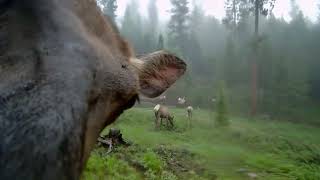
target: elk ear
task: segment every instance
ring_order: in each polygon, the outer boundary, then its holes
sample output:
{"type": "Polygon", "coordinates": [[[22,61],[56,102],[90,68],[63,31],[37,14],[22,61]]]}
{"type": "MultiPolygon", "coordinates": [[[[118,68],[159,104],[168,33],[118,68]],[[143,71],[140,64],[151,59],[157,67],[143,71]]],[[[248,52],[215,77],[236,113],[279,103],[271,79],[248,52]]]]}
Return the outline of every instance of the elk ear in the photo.
{"type": "Polygon", "coordinates": [[[140,85],[140,93],[150,98],[156,97],[160,95],[185,73],[186,69],[186,65],[183,60],[182,60],[176,56],[165,51],[158,51],[153,53],[145,55],[138,59],[132,57],[131,62],[136,69],[138,73],[140,85]]]}

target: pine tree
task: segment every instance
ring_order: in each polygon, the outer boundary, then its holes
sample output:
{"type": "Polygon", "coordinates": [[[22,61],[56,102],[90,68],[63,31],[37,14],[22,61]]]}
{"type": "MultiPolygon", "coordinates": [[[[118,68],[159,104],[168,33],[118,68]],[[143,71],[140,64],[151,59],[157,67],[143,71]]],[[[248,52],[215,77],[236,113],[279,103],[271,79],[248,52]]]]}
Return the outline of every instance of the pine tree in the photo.
{"type": "Polygon", "coordinates": [[[145,44],[145,51],[147,52],[151,52],[157,49],[157,42],[159,22],[158,11],[156,4],[157,0],[151,0],[149,1],[148,10],[148,19],[145,24],[144,38],[145,44]]]}
{"type": "Polygon", "coordinates": [[[237,26],[239,21],[240,13],[240,3],[243,1],[237,0],[226,0],[225,2],[226,16],[223,20],[223,22],[226,26],[229,30],[230,29],[233,35],[233,38],[235,35],[237,26]]]}
{"type": "Polygon", "coordinates": [[[258,62],[257,62],[259,47],[260,42],[261,44],[261,39],[259,36],[259,28],[260,18],[259,20],[260,14],[267,16],[274,6],[275,0],[250,0],[250,2],[254,11],[255,23],[254,35],[253,52],[253,56],[251,64],[251,115],[254,116],[257,114],[258,91],[258,62]],[[271,6],[268,8],[264,7],[267,3],[271,6]]]}
{"type": "Polygon", "coordinates": [[[198,34],[200,30],[200,28],[201,26],[204,21],[205,16],[204,14],[204,10],[198,5],[194,2],[193,4],[193,8],[190,16],[190,28],[191,34],[198,34]]]}
{"type": "Polygon", "coordinates": [[[140,54],[145,53],[145,45],[143,41],[144,39],[143,31],[142,27],[142,20],[138,10],[138,3],[134,0],[127,5],[123,19],[121,28],[121,32],[134,46],[137,53],[140,54]]]}
{"type": "Polygon", "coordinates": [[[157,31],[158,29],[159,23],[158,10],[156,4],[157,0],[151,0],[149,1],[148,10],[148,16],[150,17],[148,17],[150,25],[150,29],[151,33],[153,33],[155,36],[156,37],[158,33],[157,31]]]}
{"type": "Polygon", "coordinates": [[[158,40],[158,44],[157,49],[159,50],[163,50],[164,48],[164,39],[162,34],[160,34],[158,40]]]}
{"type": "Polygon", "coordinates": [[[198,5],[194,2],[193,3],[193,8],[190,14],[189,19],[188,27],[187,25],[188,34],[185,40],[184,49],[184,56],[193,64],[192,67],[195,73],[200,73],[203,75],[205,75],[203,70],[205,58],[204,59],[203,54],[200,43],[200,35],[201,27],[204,22],[204,19],[205,15],[203,14],[204,10],[198,5]]]}
{"type": "Polygon", "coordinates": [[[109,16],[113,22],[115,22],[116,16],[116,11],[118,7],[117,5],[117,1],[115,0],[100,0],[99,2],[102,6],[103,4],[103,8],[102,10],[104,14],[109,16]]]}
{"type": "Polygon", "coordinates": [[[248,1],[246,0],[226,0],[225,3],[226,15],[224,19],[222,20],[227,29],[228,29],[231,31],[232,39],[235,40],[237,35],[237,33],[246,21],[248,17],[250,9],[249,6],[250,5],[248,1]]]}
{"type": "Polygon", "coordinates": [[[178,47],[181,51],[185,52],[186,50],[186,42],[188,38],[188,34],[189,30],[188,25],[189,18],[189,14],[188,1],[186,0],[170,0],[173,7],[170,11],[171,13],[171,17],[170,21],[168,25],[169,30],[169,34],[171,38],[173,46],[178,47]]]}
{"type": "Polygon", "coordinates": [[[219,127],[224,127],[229,125],[229,120],[228,113],[227,102],[225,92],[224,82],[221,82],[219,86],[218,94],[217,97],[216,112],[215,125],[219,127]]]}
{"type": "Polygon", "coordinates": [[[232,38],[228,38],[226,43],[226,47],[224,60],[223,62],[224,80],[226,81],[226,85],[229,87],[236,85],[237,74],[236,73],[238,67],[237,66],[238,62],[236,61],[238,60],[237,57],[235,43],[233,39],[232,38]]]}

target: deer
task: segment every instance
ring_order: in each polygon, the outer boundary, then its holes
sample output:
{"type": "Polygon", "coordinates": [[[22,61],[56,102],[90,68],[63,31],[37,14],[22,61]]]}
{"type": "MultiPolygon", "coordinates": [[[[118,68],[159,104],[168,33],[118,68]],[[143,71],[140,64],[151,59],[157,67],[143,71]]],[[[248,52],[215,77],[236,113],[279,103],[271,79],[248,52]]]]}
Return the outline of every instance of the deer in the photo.
{"type": "Polygon", "coordinates": [[[169,111],[168,107],[158,104],[154,107],[155,118],[155,122],[156,128],[160,128],[158,127],[162,126],[162,120],[164,119],[166,120],[167,128],[173,128],[174,126],[173,122],[174,116],[173,117],[169,111]]]}
{"type": "Polygon", "coordinates": [[[192,124],[193,109],[193,107],[192,106],[188,106],[186,109],[187,111],[188,123],[188,127],[191,128],[192,124]]]}

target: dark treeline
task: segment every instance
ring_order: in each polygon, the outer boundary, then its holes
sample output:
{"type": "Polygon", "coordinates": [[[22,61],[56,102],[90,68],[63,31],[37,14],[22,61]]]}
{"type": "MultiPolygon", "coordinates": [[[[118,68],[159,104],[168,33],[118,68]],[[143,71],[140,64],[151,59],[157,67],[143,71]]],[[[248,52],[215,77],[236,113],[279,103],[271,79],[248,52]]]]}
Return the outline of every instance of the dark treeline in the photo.
{"type": "Polygon", "coordinates": [[[309,111],[316,108],[320,101],[320,23],[311,23],[302,13],[294,0],[291,0],[292,9],[290,14],[292,19],[290,22],[275,18],[271,10],[262,8],[259,18],[259,35],[255,38],[255,14],[251,13],[253,0],[226,0],[226,17],[222,22],[211,16],[206,16],[200,6],[186,0],[171,0],[171,19],[163,24],[157,13],[156,0],[151,0],[148,6],[148,17],[141,16],[137,2],[133,0],[127,6],[124,17],[116,17],[114,13],[116,9],[116,0],[102,0],[100,4],[106,14],[111,14],[118,23],[122,34],[134,45],[138,54],[142,54],[159,49],[167,49],[174,52],[185,59],[189,66],[188,72],[184,78],[166,93],[167,97],[174,99],[184,96],[195,106],[210,108],[213,106],[211,100],[216,96],[219,84],[224,81],[230,112],[246,114],[250,114],[252,91],[252,72],[251,67],[254,57],[257,64],[257,110],[260,115],[267,115],[274,118],[282,117],[299,120],[309,111]],[[192,3],[192,6],[187,5],[192,3]]]}

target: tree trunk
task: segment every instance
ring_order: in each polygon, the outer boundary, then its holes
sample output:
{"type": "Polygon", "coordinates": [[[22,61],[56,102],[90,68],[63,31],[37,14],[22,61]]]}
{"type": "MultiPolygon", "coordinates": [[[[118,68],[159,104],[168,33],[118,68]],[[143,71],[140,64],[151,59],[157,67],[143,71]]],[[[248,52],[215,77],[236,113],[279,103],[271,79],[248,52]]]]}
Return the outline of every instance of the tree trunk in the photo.
{"type": "Polygon", "coordinates": [[[252,78],[251,97],[251,116],[255,116],[257,113],[257,90],[258,86],[257,84],[258,76],[257,78],[258,72],[257,63],[259,43],[258,41],[259,35],[259,8],[260,0],[255,0],[255,25],[254,44],[253,51],[252,68],[252,75],[251,80],[252,78]]]}
{"type": "Polygon", "coordinates": [[[233,0],[233,6],[232,10],[233,16],[233,25],[232,29],[233,33],[232,31],[233,37],[233,41],[235,41],[236,35],[237,20],[237,15],[236,4],[236,0],[233,0]]]}
{"type": "Polygon", "coordinates": [[[259,34],[259,14],[260,16],[259,10],[260,12],[259,5],[260,4],[259,1],[261,0],[256,0],[255,3],[255,38],[257,38],[259,34]]]}

